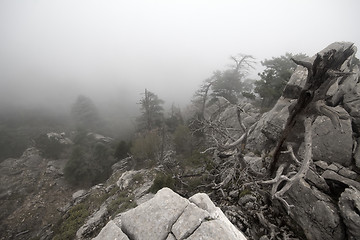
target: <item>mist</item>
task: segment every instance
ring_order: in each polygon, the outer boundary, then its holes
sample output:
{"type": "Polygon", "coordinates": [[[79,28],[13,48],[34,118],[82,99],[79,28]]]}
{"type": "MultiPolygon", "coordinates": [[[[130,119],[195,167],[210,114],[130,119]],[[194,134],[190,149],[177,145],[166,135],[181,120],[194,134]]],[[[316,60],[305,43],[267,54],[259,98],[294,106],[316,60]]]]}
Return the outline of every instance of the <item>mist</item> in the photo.
{"type": "Polygon", "coordinates": [[[79,94],[89,96],[104,113],[121,122],[131,122],[138,113],[138,102],[145,88],[155,93],[166,102],[166,106],[175,105],[185,107],[202,81],[210,76],[213,71],[225,69],[231,62],[228,57],[240,53],[253,55],[257,62],[249,77],[257,79],[257,73],[262,70],[260,61],[281,55],[287,52],[296,53],[304,53],[311,56],[334,41],[351,41],[360,47],[360,34],[356,27],[360,19],[359,14],[360,4],[357,0],[335,1],[196,1],[96,1],[91,0],[71,1],[32,1],[0,1],[0,109],[27,109],[40,108],[67,113],[79,94]]]}

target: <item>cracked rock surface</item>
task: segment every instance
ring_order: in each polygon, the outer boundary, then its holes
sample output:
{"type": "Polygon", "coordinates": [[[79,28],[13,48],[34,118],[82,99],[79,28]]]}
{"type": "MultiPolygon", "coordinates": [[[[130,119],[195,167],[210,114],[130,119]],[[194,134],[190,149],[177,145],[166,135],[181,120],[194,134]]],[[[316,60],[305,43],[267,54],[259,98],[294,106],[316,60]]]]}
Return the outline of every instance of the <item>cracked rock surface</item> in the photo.
{"type": "Polygon", "coordinates": [[[122,214],[107,224],[95,239],[112,239],[115,237],[118,239],[124,239],[137,240],[144,239],[153,240],[166,239],[173,239],[177,240],[184,239],[227,239],[231,240],[234,239],[246,240],[245,236],[234,226],[230,222],[219,208],[217,208],[206,194],[200,193],[195,195],[188,200],[177,194],[168,188],[163,188],[150,200],[122,214]]]}

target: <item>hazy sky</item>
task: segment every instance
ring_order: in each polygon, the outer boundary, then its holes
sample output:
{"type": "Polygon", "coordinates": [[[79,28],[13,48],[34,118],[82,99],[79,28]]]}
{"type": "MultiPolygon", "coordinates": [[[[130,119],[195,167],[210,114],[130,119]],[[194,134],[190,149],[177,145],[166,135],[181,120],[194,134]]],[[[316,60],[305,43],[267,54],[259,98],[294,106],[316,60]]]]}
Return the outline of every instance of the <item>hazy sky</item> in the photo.
{"type": "MultiPolygon", "coordinates": [[[[182,106],[189,100],[199,85],[217,69],[223,69],[230,63],[229,56],[241,53],[253,55],[259,62],[265,58],[278,57],[286,52],[314,54],[334,41],[351,41],[360,47],[360,0],[341,0],[336,1],[324,0],[265,0],[261,1],[251,0],[179,0],[145,0],[141,1],[103,0],[0,0],[0,100],[2,104],[13,103],[45,105],[49,103],[55,104],[59,107],[73,102],[79,93],[89,96],[96,102],[109,102],[113,100],[127,104],[132,104],[138,100],[142,91],[147,88],[169,103],[174,102],[182,106]]],[[[255,70],[252,75],[257,76],[255,70]]]]}

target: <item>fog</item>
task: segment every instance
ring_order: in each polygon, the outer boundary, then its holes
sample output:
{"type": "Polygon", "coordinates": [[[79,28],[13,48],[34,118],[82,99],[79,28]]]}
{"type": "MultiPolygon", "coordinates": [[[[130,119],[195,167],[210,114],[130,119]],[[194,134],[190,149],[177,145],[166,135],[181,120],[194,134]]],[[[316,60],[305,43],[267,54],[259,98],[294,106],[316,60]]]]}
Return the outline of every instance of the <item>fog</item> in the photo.
{"type": "Polygon", "coordinates": [[[119,116],[128,119],[136,116],[137,103],[145,87],[155,93],[169,105],[173,103],[182,107],[186,106],[199,85],[215,71],[223,69],[230,63],[229,56],[239,53],[254,55],[258,63],[249,77],[255,78],[261,69],[260,61],[265,59],[282,55],[287,52],[313,55],[334,41],[351,41],[360,47],[360,31],[358,30],[360,2],[356,0],[333,1],[279,0],[266,1],[228,0],[215,1],[165,0],[139,1],[51,0],[0,0],[0,101],[2,106],[34,108],[41,107],[66,111],[79,94],[87,95],[99,106],[117,109],[119,116]]]}

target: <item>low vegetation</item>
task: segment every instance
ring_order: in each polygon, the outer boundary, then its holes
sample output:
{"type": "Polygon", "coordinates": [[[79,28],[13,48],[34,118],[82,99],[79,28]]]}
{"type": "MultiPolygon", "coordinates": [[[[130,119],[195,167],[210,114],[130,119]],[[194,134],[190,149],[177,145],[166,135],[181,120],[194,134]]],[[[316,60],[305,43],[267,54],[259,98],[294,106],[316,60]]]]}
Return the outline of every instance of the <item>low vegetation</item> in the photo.
{"type": "Polygon", "coordinates": [[[88,136],[83,132],[79,132],[77,136],[75,137],[74,144],[70,159],[66,164],[64,171],[65,179],[71,184],[77,186],[91,186],[104,181],[111,175],[111,166],[115,161],[112,148],[108,144],[101,142],[96,141],[95,139],[90,136],[88,136]]]}
{"type": "Polygon", "coordinates": [[[88,209],[88,205],[84,203],[80,203],[72,207],[65,216],[53,229],[55,234],[53,240],[71,240],[75,238],[75,235],[78,229],[84,224],[85,220],[90,214],[89,210],[88,209]]]}
{"type": "Polygon", "coordinates": [[[110,202],[107,209],[108,209],[110,215],[114,216],[129,209],[136,207],[137,205],[134,199],[134,197],[133,195],[129,195],[125,192],[121,192],[117,195],[116,195],[115,199],[110,202]]]}
{"type": "Polygon", "coordinates": [[[171,177],[173,176],[160,172],[158,173],[157,173],[152,186],[150,187],[149,192],[154,193],[155,193],[159,190],[165,187],[167,187],[171,189],[175,189],[175,180],[171,177]]]}

